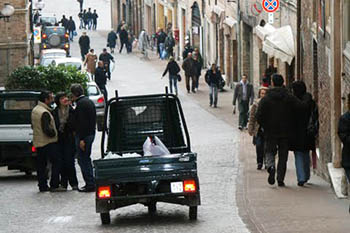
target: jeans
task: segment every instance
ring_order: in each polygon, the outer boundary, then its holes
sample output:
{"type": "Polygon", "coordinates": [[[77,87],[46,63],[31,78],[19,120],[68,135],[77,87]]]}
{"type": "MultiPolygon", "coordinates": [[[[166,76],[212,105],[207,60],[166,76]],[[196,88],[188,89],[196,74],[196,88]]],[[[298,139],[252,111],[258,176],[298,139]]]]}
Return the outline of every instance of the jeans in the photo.
{"type": "Polygon", "coordinates": [[[255,144],[256,148],[257,162],[258,165],[262,165],[264,164],[265,152],[265,141],[263,136],[258,134],[258,135],[254,137],[255,144]]]}
{"type": "Polygon", "coordinates": [[[51,170],[50,188],[58,188],[59,186],[59,177],[61,166],[62,161],[60,155],[57,151],[57,143],[51,143],[43,147],[37,148],[37,174],[38,184],[39,190],[43,190],[48,188],[47,181],[46,169],[47,167],[47,162],[49,159],[52,165],[51,170]]]}
{"type": "Polygon", "coordinates": [[[60,153],[62,157],[61,178],[61,185],[64,187],[68,187],[68,181],[71,187],[76,186],[78,186],[78,182],[76,173],[75,164],[75,145],[74,140],[68,138],[64,138],[60,143],[59,141],[58,148],[60,153]]]}
{"type": "Polygon", "coordinates": [[[83,139],[85,143],[85,151],[82,151],[79,145],[80,141],[79,137],[76,136],[76,145],[78,153],[78,163],[81,169],[84,181],[85,181],[86,187],[90,187],[95,186],[92,163],[91,158],[92,146],[95,136],[96,135],[92,135],[88,136],[83,139]]]}
{"type": "Polygon", "coordinates": [[[163,52],[165,48],[165,44],[164,43],[160,43],[159,46],[159,50],[160,54],[158,55],[160,55],[160,59],[163,59],[161,60],[165,59],[163,56],[163,52]]]}
{"type": "Polygon", "coordinates": [[[192,75],[193,76],[189,75],[185,75],[186,83],[186,87],[188,92],[190,92],[190,90],[194,91],[195,89],[196,77],[192,75]],[[192,82],[192,89],[190,86],[190,79],[192,82]]]}
{"type": "Polygon", "coordinates": [[[74,31],[69,31],[69,38],[72,42],[73,41],[74,35],[74,31]]]}
{"type": "Polygon", "coordinates": [[[212,83],[209,87],[209,97],[210,105],[211,107],[214,103],[215,108],[217,106],[218,98],[218,89],[217,85],[213,84],[212,83]]]}
{"type": "Polygon", "coordinates": [[[310,152],[308,151],[294,151],[295,157],[295,164],[297,177],[297,181],[300,182],[307,182],[310,178],[310,152]]]}
{"type": "Polygon", "coordinates": [[[84,21],[81,17],[80,20],[80,24],[79,29],[85,28],[84,27],[84,21]]]}
{"type": "Polygon", "coordinates": [[[96,30],[97,26],[97,21],[93,21],[93,30],[96,30]]]}
{"type": "Polygon", "coordinates": [[[88,30],[91,30],[93,22],[92,19],[89,19],[88,22],[88,30]]]}
{"type": "Polygon", "coordinates": [[[239,103],[238,107],[239,113],[239,126],[244,127],[246,127],[248,122],[248,117],[249,105],[249,101],[247,100],[241,100],[239,103]]]}
{"type": "Polygon", "coordinates": [[[288,148],[289,150],[288,142],[288,138],[282,138],[266,137],[265,144],[266,150],[266,160],[267,168],[270,169],[271,167],[275,167],[275,157],[277,150],[278,152],[278,156],[277,175],[277,181],[282,182],[284,181],[285,176],[287,167],[288,155],[288,148]]]}
{"type": "Polygon", "coordinates": [[[177,75],[169,75],[169,81],[170,93],[174,94],[173,93],[173,86],[175,89],[175,94],[178,95],[178,91],[177,84],[178,79],[177,75]]]}
{"type": "Polygon", "coordinates": [[[127,45],[128,47],[127,42],[121,41],[121,44],[119,52],[120,54],[122,51],[125,44],[126,49],[129,49],[127,47],[127,45]]]}

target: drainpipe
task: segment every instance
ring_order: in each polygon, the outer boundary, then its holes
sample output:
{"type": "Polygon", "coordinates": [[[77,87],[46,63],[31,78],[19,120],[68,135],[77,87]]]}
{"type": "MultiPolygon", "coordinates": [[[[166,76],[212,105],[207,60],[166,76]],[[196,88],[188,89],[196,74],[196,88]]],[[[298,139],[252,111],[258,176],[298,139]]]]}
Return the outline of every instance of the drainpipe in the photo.
{"type": "Polygon", "coordinates": [[[241,77],[241,44],[241,19],[240,4],[240,0],[237,0],[237,22],[238,20],[237,29],[237,54],[238,52],[237,59],[238,57],[237,72],[238,76],[241,77]]]}

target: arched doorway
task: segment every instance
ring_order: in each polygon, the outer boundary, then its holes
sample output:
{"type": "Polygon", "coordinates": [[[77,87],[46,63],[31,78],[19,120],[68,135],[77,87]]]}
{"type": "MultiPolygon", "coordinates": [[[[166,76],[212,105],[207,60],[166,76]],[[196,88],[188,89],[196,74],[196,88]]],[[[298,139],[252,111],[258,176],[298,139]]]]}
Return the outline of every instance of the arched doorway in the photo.
{"type": "Polygon", "coordinates": [[[200,47],[201,29],[201,16],[199,7],[197,2],[194,2],[194,3],[191,8],[192,8],[192,45],[195,47],[200,47]]]}

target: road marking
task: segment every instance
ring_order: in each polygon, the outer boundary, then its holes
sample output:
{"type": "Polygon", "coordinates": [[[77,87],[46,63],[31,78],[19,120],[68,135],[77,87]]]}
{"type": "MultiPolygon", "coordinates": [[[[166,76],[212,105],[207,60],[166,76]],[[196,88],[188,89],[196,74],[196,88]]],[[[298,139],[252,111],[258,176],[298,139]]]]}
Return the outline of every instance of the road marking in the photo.
{"type": "Polygon", "coordinates": [[[67,223],[72,221],[73,217],[71,216],[59,216],[57,217],[52,217],[47,220],[48,223],[54,224],[67,223]]]}

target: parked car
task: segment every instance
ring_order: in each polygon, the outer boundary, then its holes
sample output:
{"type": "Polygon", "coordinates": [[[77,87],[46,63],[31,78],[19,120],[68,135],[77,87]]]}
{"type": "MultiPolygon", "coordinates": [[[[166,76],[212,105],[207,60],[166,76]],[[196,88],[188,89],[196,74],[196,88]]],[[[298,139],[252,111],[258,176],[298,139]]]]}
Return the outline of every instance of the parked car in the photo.
{"type": "Polygon", "coordinates": [[[36,148],[32,145],[33,137],[33,132],[31,126],[31,111],[37,104],[40,92],[34,91],[8,91],[4,90],[0,92],[0,166],[7,166],[9,170],[19,170],[29,175],[34,171],[36,171],[36,148]]]}
{"type": "Polygon", "coordinates": [[[40,61],[40,65],[42,65],[47,66],[47,65],[52,63],[52,61],[58,58],[65,58],[67,55],[65,50],[61,49],[45,49],[41,51],[40,61]]]}
{"type": "Polygon", "coordinates": [[[47,66],[52,65],[57,66],[61,65],[68,66],[73,66],[77,68],[78,70],[82,71],[83,69],[83,64],[80,58],[66,57],[49,57],[45,59],[44,58],[42,64],[40,65],[47,66]]]}
{"type": "Polygon", "coordinates": [[[48,49],[55,48],[64,49],[66,52],[68,56],[70,52],[70,50],[69,36],[67,33],[64,27],[58,26],[47,26],[42,29],[42,40],[41,44],[40,49],[48,49]]]}
{"type": "Polygon", "coordinates": [[[97,122],[97,127],[98,131],[102,131],[103,127],[105,111],[105,107],[106,101],[103,94],[95,82],[91,81],[88,84],[87,91],[87,95],[90,100],[92,100],[95,105],[96,110],[97,122]]]}

